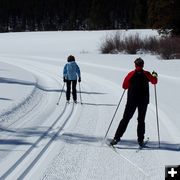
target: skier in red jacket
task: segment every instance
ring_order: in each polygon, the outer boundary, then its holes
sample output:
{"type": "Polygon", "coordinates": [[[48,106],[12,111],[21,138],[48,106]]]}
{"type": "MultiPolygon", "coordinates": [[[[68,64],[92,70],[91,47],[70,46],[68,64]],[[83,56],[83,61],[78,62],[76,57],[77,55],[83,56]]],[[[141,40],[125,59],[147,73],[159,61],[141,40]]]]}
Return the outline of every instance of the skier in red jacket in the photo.
{"type": "Polygon", "coordinates": [[[139,146],[143,146],[144,141],[145,127],[145,117],[147,109],[147,107],[149,103],[149,81],[153,84],[157,84],[157,73],[153,71],[152,74],[150,72],[143,70],[144,65],[144,61],[140,58],[138,58],[134,61],[135,65],[135,70],[132,71],[128,73],[124,80],[123,85],[122,84],[123,89],[128,89],[127,97],[127,101],[122,120],[121,120],[119,125],[116,131],[114,138],[109,144],[114,145],[118,143],[123,135],[127,127],[129,122],[133,115],[137,107],[138,111],[138,115],[137,119],[138,121],[137,130],[137,134],[139,146]]]}

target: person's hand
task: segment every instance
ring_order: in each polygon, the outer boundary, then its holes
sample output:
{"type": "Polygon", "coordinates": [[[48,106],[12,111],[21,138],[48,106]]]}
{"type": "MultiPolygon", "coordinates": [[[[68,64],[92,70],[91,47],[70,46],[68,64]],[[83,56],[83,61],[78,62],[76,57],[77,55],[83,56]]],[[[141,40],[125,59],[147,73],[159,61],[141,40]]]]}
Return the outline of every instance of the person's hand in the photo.
{"type": "Polygon", "coordinates": [[[66,78],[64,77],[63,76],[63,81],[66,82],[67,82],[66,78]]]}
{"type": "Polygon", "coordinates": [[[152,74],[152,76],[157,78],[158,76],[157,72],[153,71],[152,74]]]}
{"type": "Polygon", "coordinates": [[[81,82],[81,77],[79,77],[78,82],[81,82]]]}

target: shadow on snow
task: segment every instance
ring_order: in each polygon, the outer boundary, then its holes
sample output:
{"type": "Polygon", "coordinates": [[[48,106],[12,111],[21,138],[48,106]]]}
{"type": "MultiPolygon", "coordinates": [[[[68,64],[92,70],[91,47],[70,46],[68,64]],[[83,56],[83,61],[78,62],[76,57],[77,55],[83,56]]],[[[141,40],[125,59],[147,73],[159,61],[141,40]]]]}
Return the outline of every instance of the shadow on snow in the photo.
{"type": "MultiPolygon", "coordinates": [[[[6,139],[0,140],[0,145],[6,144],[7,145],[13,145],[11,144],[18,145],[33,145],[33,143],[32,142],[28,142],[24,140],[23,139],[27,137],[38,137],[42,139],[48,138],[52,138],[56,137],[55,140],[58,141],[64,141],[65,143],[72,144],[84,144],[89,146],[93,146],[100,147],[103,141],[104,137],[100,137],[88,135],[77,133],[64,133],[63,135],[57,136],[56,131],[57,129],[51,129],[50,131],[49,127],[43,127],[39,126],[41,127],[36,127],[11,130],[7,128],[0,128],[0,133],[10,133],[14,138],[15,136],[19,139],[6,139]],[[22,140],[18,138],[20,138],[21,136],[22,140]]],[[[148,145],[148,148],[143,149],[146,150],[155,150],[176,151],[180,151],[180,144],[174,144],[169,142],[163,141],[161,141],[160,149],[158,146],[158,141],[152,141],[150,140],[147,145],[148,145]]],[[[131,140],[122,139],[116,146],[117,149],[126,149],[133,150],[138,148],[138,145],[136,140],[135,139],[131,140]]],[[[108,142],[111,139],[107,139],[108,142]]]]}
{"type": "MultiPolygon", "coordinates": [[[[11,78],[0,77],[0,83],[15,84],[30,86],[34,86],[43,91],[52,92],[63,92],[61,91],[65,92],[65,90],[61,89],[51,89],[47,87],[44,87],[35,82],[34,82],[19,80],[11,78]]],[[[93,92],[81,91],[82,94],[107,94],[105,93],[97,92],[93,92]]],[[[80,93],[78,90],[77,93],[80,93]]]]}
{"type": "Polygon", "coordinates": [[[0,100],[5,100],[12,101],[12,99],[6,98],[0,98],[0,100]]]}
{"type": "MultiPolygon", "coordinates": [[[[86,144],[88,145],[100,143],[103,141],[103,137],[88,136],[86,135],[75,133],[65,133],[59,138],[61,139],[67,143],[74,144],[86,144]]],[[[161,145],[159,149],[158,144],[158,142],[156,141],[149,141],[148,144],[149,147],[144,149],[149,150],[159,150],[176,151],[180,151],[180,144],[174,144],[164,141],[161,142],[161,145]]],[[[137,149],[138,145],[136,140],[121,140],[116,146],[117,149],[137,149]]],[[[110,139],[107,139],[107,141],[110,141],[110,139]]]]}

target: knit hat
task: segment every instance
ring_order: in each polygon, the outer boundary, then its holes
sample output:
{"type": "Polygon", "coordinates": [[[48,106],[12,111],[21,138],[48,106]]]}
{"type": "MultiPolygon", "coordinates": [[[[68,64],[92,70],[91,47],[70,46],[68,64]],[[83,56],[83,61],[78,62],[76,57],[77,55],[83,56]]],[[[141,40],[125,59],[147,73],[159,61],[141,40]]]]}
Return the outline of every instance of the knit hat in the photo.
{"type": "Polygon", "coordinates": [[[71,55],[69,56],[68,57],[67,61],[70,62],[75,61],[75,57],[71,55]]]}
{"type": "Polygon", "coordinates": [[[143,59],[139,58],[137,58],[134,62],[136,66],[141,67],[143,67],[144,63],[143,59]]]}

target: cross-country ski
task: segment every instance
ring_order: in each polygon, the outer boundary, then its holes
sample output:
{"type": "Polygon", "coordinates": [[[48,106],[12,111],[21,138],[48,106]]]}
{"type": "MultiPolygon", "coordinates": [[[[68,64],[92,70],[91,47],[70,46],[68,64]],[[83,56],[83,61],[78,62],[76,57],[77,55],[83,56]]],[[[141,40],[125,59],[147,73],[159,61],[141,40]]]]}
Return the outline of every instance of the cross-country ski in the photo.
{"type": "Polygon", "coordinates": [[[149,148],[148,144],[149,140],[149,136],[143,143],[141,146],[139,145],[138,149],[135,151],[138,152],[143,149],[145,148],[149,148]]]}

